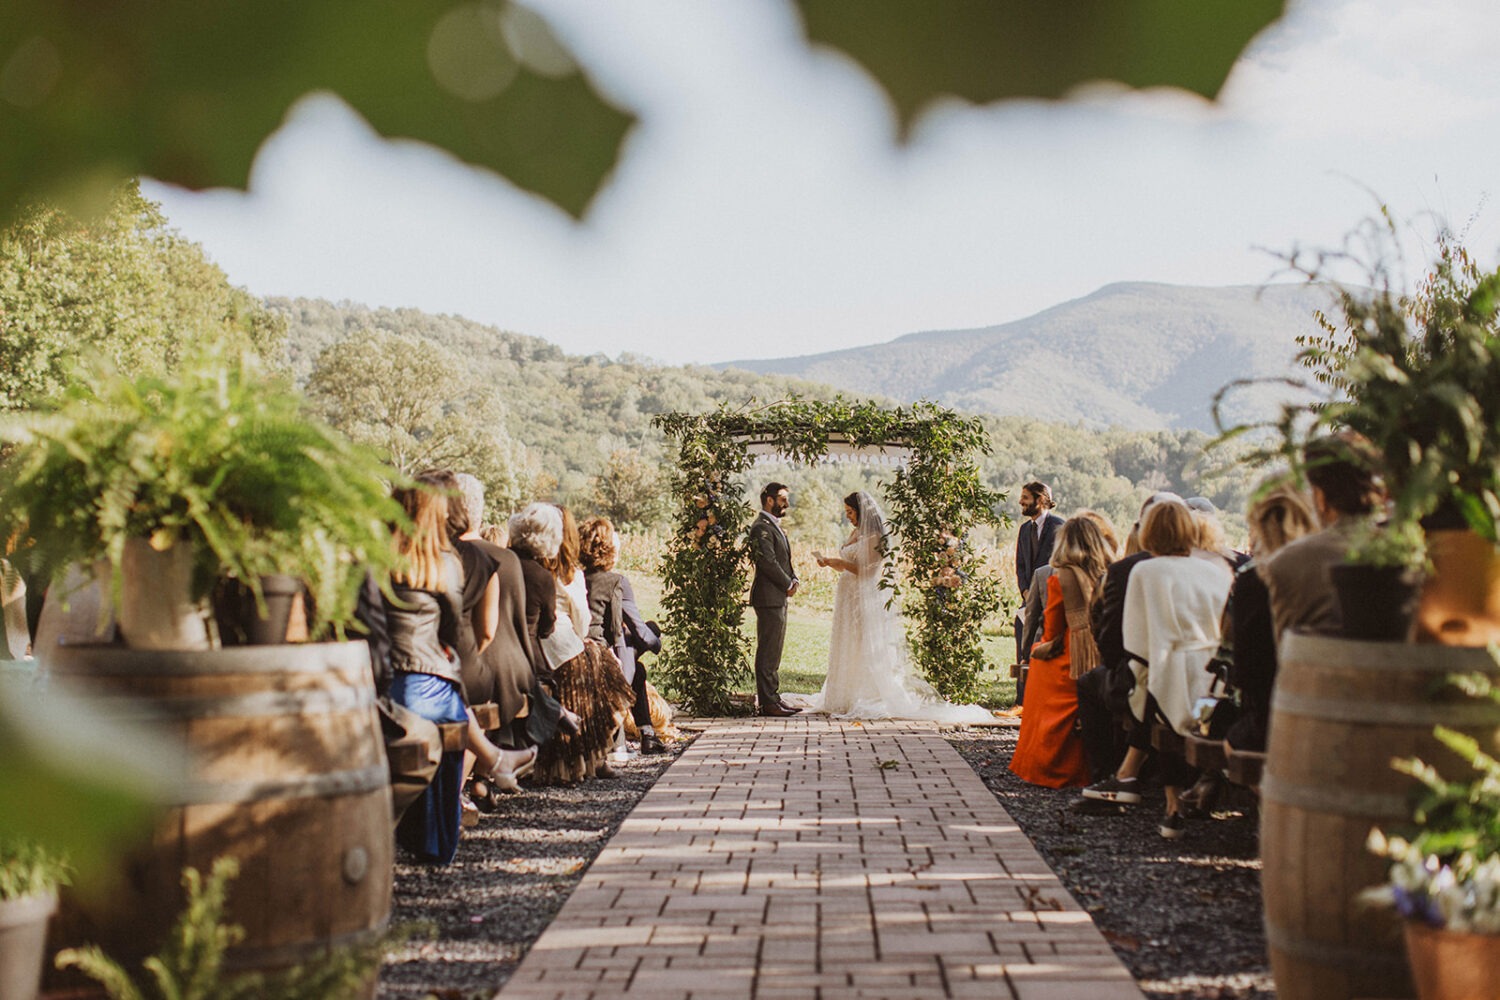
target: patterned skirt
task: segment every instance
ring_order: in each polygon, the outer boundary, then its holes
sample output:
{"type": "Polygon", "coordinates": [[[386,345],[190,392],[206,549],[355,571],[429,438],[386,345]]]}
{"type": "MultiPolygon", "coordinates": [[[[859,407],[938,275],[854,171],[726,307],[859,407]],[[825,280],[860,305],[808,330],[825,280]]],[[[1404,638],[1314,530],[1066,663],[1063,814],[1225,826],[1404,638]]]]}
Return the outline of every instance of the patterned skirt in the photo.
{"type": "Polygon", "coordinates": [[[557,699],[563,706],[581,716],[580,731],[576,736],[561,731],[541,747],[532,780],[541,785],[576,783],[591,775],[613,746],[615,732],[634,701],[634,692],[625,680],[615,656],[599,643],[587,642],[584,651],[554,670],[557,699]]]}

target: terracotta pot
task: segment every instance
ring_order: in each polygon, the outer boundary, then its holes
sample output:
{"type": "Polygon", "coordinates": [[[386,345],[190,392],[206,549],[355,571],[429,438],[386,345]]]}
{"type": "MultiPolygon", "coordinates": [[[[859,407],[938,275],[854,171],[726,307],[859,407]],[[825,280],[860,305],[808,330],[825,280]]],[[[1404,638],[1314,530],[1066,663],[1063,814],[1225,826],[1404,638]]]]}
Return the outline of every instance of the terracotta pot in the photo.
{"type": "Polygon", "coordinates": [[[121,567],[121,593],[118,621],[119,630],[130,648],[150,650],[206,650],[211,646],[202,607],[192,599],[192,581],[194,569],[194,553],[190,544],[180,543],[160,552],[153,548],[147,539],[129,539],[125,545],[121,567]]]}
{"type": "Polygon", "coordinates": [[[1419,1000],[1465,1000],[1500,997],[1500,935],[1468,933],[1430,927],[1418,921],[1407,921],[1404,930],[1408,956],[1419,1000]]]}
{"type": "Polygon", "coordinates": [[[1483,646],[1500,640],[1500,549],[1475,532],[1468,530],[1440,530],[1427,532],[1427,544],[1433,571],[1423,590],[1418,612],[1418,640],[1458,646],[1483,646]]]}
{"type": "Polygon", "coordinates": [[[46,936],[48,920],[56,909],[58,900],[56,892],[0,901],[0,996],[10,1000],[33,1000],[38,994],[46,951],[46,936]]]}

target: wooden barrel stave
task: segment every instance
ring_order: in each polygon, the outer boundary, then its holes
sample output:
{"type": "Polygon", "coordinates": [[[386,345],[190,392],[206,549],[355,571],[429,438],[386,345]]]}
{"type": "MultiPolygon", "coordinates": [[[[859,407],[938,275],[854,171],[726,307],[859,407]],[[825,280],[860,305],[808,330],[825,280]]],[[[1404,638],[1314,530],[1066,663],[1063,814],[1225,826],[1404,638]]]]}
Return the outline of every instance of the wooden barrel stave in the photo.
{"type": "Polygon", "coordinates": [[[1500,748],[1500,708],[1474,702],[1442,683],[1447,674],[1496,671],[1485,650],[1378,643],[1295,635],[1284,640],[1275,694],[1263,794],[1261,839],[1267,932],[1278,995],[1285,1000],[1412,996],[1397,916],[1359,901],[1361,891],[1384,882],[1387,864],[1364,847],[1372,826],[1394,829],[1410,820],[1409,796],[1415,781],[1390,769],[1391,759],[1417,756],[1453,773],[1465,766],[1430,735],[1436,723],[1472,733],[1490,748],[1500,748]]]}
{"type": "Polygon", "coordinates": [[[121,867],[124,877],[106,902],[70,899],[53,935],[56,947],[92,940],[128,961],[154,950],[182,904],[181,869],[188,865],[207,872],[216,857],[230,853],[240,861],[240,876],[231,886],[226,919],[245,927],[246,941],[229,956],[232,967],[277,968],[306,958],[336,942],[364,939],[382,930],[389,915],[394,850],[390,829],[390,789],[365,644],[331,643],[184,653],[78,648],[60,650],[52,671],[98,696],[107,713],[152,717],[159,730],[192,750],[190,776],[163,811],[148,843],[135,850],[121,867]]]}

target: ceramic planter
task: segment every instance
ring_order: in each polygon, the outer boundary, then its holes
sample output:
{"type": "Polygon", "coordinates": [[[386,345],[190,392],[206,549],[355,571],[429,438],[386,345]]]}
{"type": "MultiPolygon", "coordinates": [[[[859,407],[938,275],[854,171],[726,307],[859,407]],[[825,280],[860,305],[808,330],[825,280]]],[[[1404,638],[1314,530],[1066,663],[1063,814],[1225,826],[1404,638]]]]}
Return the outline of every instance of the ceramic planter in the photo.
{"type": "Polygon", "coordinates": [[[147,539],[127,539],[121,565],[121,593],[118,620],[119,630],[130,648],[152,650],[201,650],[210,648],[209,635],[201,608],[192,596],[194,553],[191,545],[180,543],[158,552],[147,539]]]}
{"type": "Polygon", "coordinates": [[[268,575],[260,577],[266,616],[261,616],[252,591],[235,581],[221,581],[214,594],[213,609],[221,644],[225,646],[286,644],[294,607],[303,590],[302,581],[287,575],[268,575]]]}
{"type": "Polygon", "coordinates": [[[1465,1000],[1500,997],[1500,935],[1468,933],[1430,927],[1418,921],[1406,921],[1404,930],[1408,956],[1419,1000],[1465,1000]]]}
{"type": "Polygon", "coordinates": [[[57,894],[52,893],[0,900],[0,996],[9,1000],[34,1000],[38,995],[45,956],[47,923],[57,905],[57,894]]]}
{"type": "Polygon", "coordinates": [[[1340,606],[1344,638],[1378,641],[1408,641],[1411,636],[1421,590],[1420,577],[1405,568],[1343,564],[1332,567],[1330,574],[1340,606]]]}

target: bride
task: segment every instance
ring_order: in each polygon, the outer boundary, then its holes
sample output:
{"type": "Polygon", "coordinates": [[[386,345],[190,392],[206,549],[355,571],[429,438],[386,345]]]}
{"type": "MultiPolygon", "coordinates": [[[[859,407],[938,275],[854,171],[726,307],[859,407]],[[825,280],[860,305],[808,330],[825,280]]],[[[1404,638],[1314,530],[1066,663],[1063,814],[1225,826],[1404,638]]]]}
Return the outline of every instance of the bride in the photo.
{"type": "Polygon", "coordinates": [[[993,714],[979,705],[958,706],[944,700],[910,667],[897,611],[887,607],[887,595],[879,586],[887,557],[885,520],[873,497],[862,491],[845,497],[845,515],[854,530],[836,555],[814,552],[818,565],[841,570],[835,593],[828,670],[824,686],[818,694],[797,701],[809,711],[851,718],[892,718],[956,723],[993,722],[993,714]]]}

